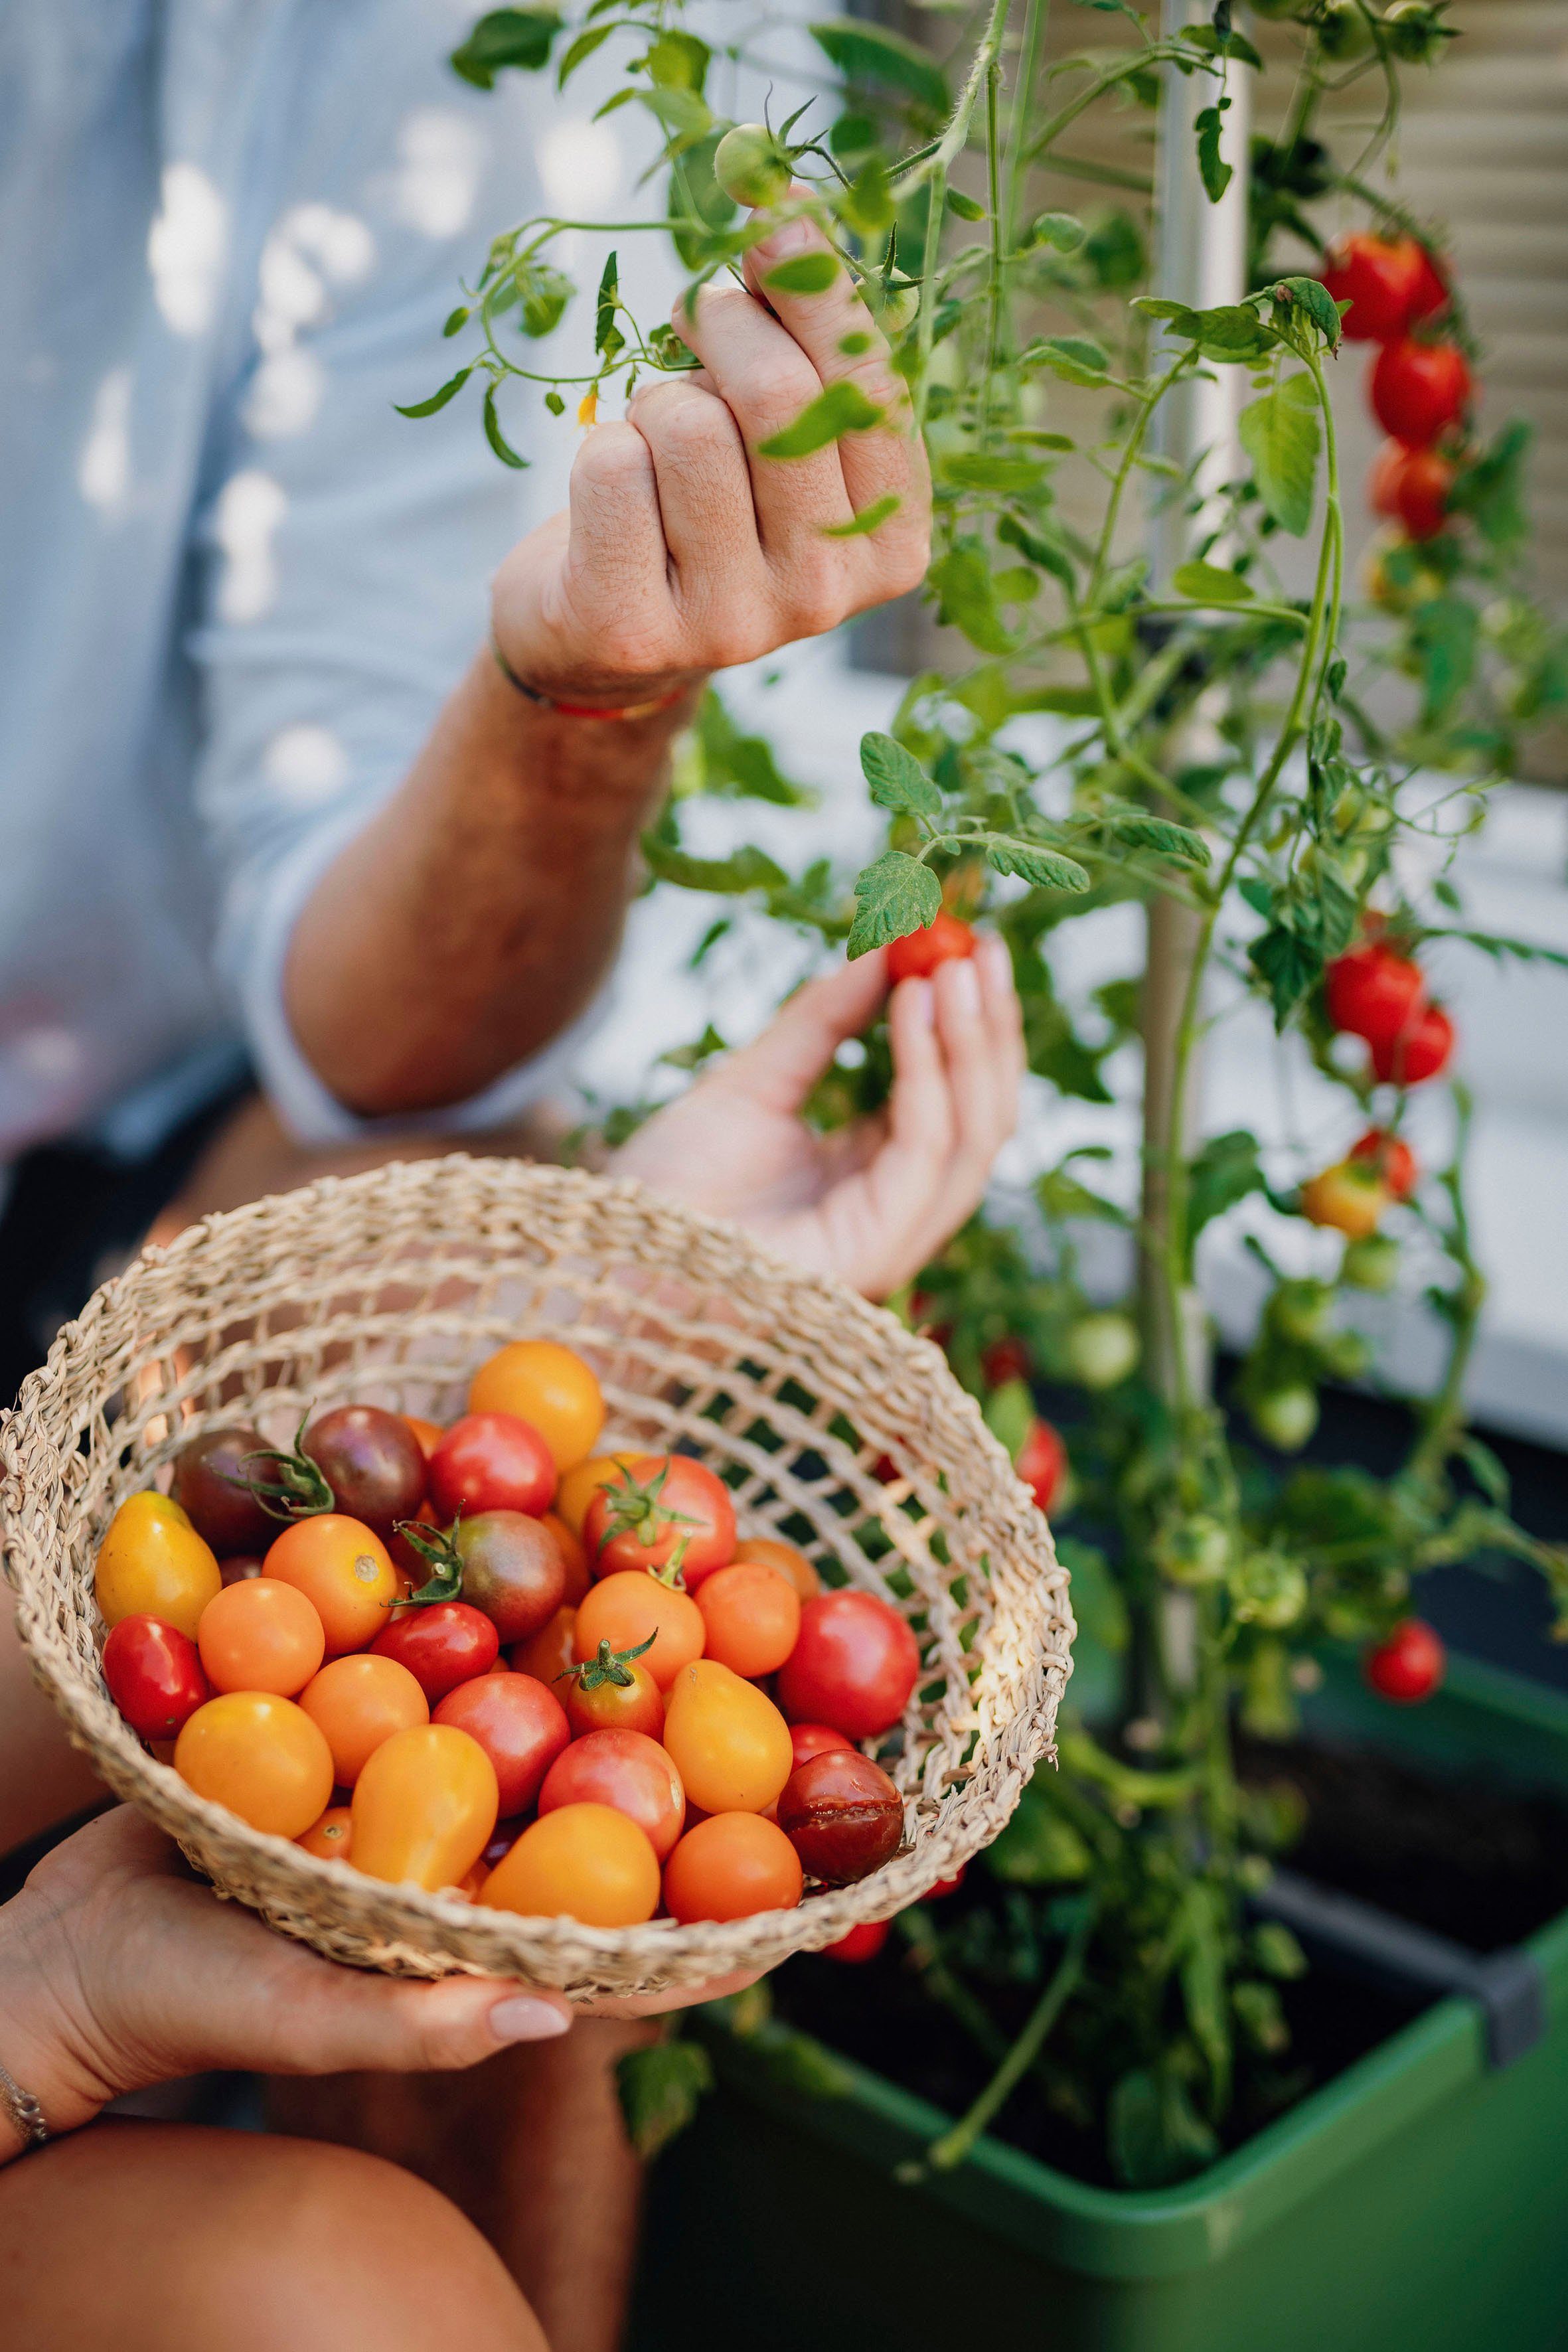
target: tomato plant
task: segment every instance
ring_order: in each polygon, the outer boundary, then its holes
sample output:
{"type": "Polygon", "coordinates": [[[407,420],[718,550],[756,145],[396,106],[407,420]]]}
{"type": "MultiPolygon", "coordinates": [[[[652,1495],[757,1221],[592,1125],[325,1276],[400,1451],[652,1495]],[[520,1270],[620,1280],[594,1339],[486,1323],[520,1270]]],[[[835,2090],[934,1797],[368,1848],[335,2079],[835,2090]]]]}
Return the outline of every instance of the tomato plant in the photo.
{"type": "Polygon", "coordinates": [[[877,1596],[857,1590],[822,1594],[803,1610],[798,1642],[778,1677],[779,1702],[791,1718],[827,1724],[856,1741],[881,1735],[900,1719],[914,1688],[920,1667],[918,1644],[905,1617],[877,1596]]]}

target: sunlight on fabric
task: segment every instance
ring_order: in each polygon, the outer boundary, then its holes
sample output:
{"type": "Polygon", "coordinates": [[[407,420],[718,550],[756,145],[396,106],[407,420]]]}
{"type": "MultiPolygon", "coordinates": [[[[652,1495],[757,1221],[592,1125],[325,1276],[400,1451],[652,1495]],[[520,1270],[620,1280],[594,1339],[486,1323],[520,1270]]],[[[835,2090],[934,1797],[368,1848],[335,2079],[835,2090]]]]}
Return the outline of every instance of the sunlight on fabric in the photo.
{"type": "Polygon", "coordinates": [[[314,807],[333,797],[349,780],[350,765],[346,750],[336,732],[320,724],[300,723],[283,729],[271,738],[263,754],[262,768],[267,781],[292,805],[302,808],[314,807]]]}
{"type": "Polygon", "coordinates": [[[215,509],[214,533],[226,562],[216,601],[219,617],[228,623],[247,623],[261,618],[273,604],[278,585],[272,540],[288,505],[286,491],[271,477],[255,468],[234,475],[220,493],[215,509]]]}
{"type": "Polygon", "coordinates": [[[610,124],[576,117],[552,125],[539,143],[538,168],[546,205],[565,217],[592,218],[604,216],[614,211],[624,184],[623,152],[615,131],[610,124]]]}
{"type": "Polygon", "coordinates": [[[180,162],[165,165],[162,179],[162,207],[148,233],[148,264],[157,306],[167,325],[176,333],[191,337],[202,333],[213,320],[226,245],[227,214],[224,200],[205,173],[190,163],[180,162]]]}
{"type": "Polygon", "coordinates": [[[108,515],[122,508],[130,488],[129,422],[133,378],[130,367],[116,367],[102,378],[94,400],[90,425],[79,458],[78,483],[83,500],[108,515]]]}
{"type": "Polygon", "coordinates": [[[441,109],[419,109],[405,117],[397,132],[397,164],[392,178],[392,207],[396,216],[428,237],[454,236],[468,226],[475,203],[487,145],[482,132],[462,116],[441,109]]]}

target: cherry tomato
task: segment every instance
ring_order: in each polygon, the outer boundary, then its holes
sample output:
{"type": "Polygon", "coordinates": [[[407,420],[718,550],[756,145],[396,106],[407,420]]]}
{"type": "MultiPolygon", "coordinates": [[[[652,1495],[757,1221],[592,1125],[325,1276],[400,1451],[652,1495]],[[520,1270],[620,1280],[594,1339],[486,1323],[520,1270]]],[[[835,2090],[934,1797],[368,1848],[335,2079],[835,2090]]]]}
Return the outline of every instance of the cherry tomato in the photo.
{"type": "Polygon", "coordinates": [[[416,1433],[404,1416],[372,1406],[353,1404],[331,1409],[315,1418],[304,1432],[300,1449],[317,1465],[330,1487],[334,1510],[366,1524],[386,1542],[397,1521],[413,1517],[426,1497],[426,1459],[416,1433]]]}
{"type": "Polygon", "coordinates": [[[509,1818],[531,1807],[552,1766],[571,1740],[570,1726],[559,1697],[542,1683],[527,1674],[501,1671],[470,1681],[449,1693],[434,1710],[433,1721],[466,1731],[485,1751],[496,1772],[500,1814],[509,1818]]]}
{"type": "Polygon", "coordinates": [[[978,938],[970,925],[943,909],[935,916],[930,925],[894,940],[888,950],[887,971],[890,987],[910,978],[929,978],[942,962],[970,959],[975,951],[978,938]]]}
{"type": "Polygon", "coordinates": [[[248,1425],[208,1430],[187,1443],[174,1460],[171,1496],[186,1513],[190,1523],[219,1556],[266,1550],[277,1532],[277,1522],[257,1499],[248,1481],[248,1470],[257,1466],[246,1459],[266,1450],[266,1440],[248,1425]]]}
{"type": "Polygon", "coordinates": [[[1418,288],[1424,281],[1424,248],[1411,236],[1385,239],[1369,232],[1356,232],[1334,241],[1321,278],[1333,300],[1351,303],[1343,317],[1342,331],[1346,340],[1384,342],[1403,336],[1411,321],[1418,288]]]}
{"type": "Polygon", "coordinates": [[[1020,1479],[1032,1489],[1037,1507],[1043,1512],[1048,1513],[1060,1492],[1068,1472],[1068,1459],[1065,1443],[1053,1424],[1037,1416],[1031,1421],[1014,1465],[1020,1479]]]}
{"type": "Polygon", "coordinates": [[[1248,1398],[1247,1405],[1247,1417],[1259,1436],[1279,1452],[1289,1454],[1298,1452],[1312,1435],[1321,1413],[1315,1391],[1305,1381],[1289,1381],[1248,1398]]]}
{"type": "Polygon", "coordinates": [[[681,1834],[687,1808],[681,1779],[668,1751],[653,1738],[633,1731],[602,1730],[575,1740],[552,1763],[538,1797],[541,1818],[563,1806],[583,1802],[605,1804],[626,1814],[645,1833],[662,1864],[681,1834]]]}
{"type": "Polygon", "coordinates": [[[349,1805],[334,1805],[329,1807],[314,1823],[294,1841],[307,1852],[320,1858],[347,1862],[352,1856],[352,1811],[349,1805]]]}
{"type": "Polygon", "coordinates": [[[704,1658],[685,1667],[668,1693],[663,1738],[691,1802],[709,1813],[761,1812],[773,1805],[795,1767],[789,1728],[778,1708],[763,1692],[722,1664],[704,1658]]]}
{"type": "Polygon", "coordinates": [[[1458,470],[1450,461],[1431,448],[1409,448],[1392,441],[1385,443],[1375,462],[1369,486],[1369,500],[1374,511],[1399,522],[1409,539],[1421,542],[1437,537],[1447,522],[1447,498],[1458,470]]]}
{"type": "Polygon", "coordinates": [[[898,1850],[903,1837],[903,1804],[895,1785],[882,1769],[856,1748],[823,1751],[794,1769],[778,1800],[777,1822],[794,1846],[806,1874],[834,1886],[855,1883],[884,1864],[898,1850]]]}
{"type": "Polygon", "coordinates": [[[1070,1375],[1090,1390],[1101,1391],[1117,1385],[1130,1374],[1139,1360],[1140,1343],[1137,1328],[1128,1316],[1110,1310],[1101,1310],[1080,1316],[1067,1333],[1066,1350],[1070,1375]]]}
{"type": "Polygon", "coordinates": [[[325,1629],[327,1656],[332,1657],[366,1647],[386,1625],[388,1610],[398,1596],[398,1579],[382,1540],[362,1522],[334,1512],[300,1518],[279,1533],[265,1558],[265,1574],[298,1588],[313,1603],[325,1629]]]}
{"type": "Polygon", "coordinates": [[[1409,1087],[1440,1075],[1451,1056],[1455,1037],[1453,1024],[1443,1006],[1430,1003],[1422,1009],[1410,1025],[1385,1044],[1373,1044],[1371,1055],[1373,1070],[1378,1081],[1409,1087]]]}
{"type": "Polygon", "coordinates": [[[1415,1017],[1425,998],[1425,980],[1418,964],[1375,941],[1354,948],[1327,965],[1325,992],[1329,1017],[1336,1030],[1362,1037],[1373,1045],[1392,1043],[1415,1017]]]}
{"type": "Polygon", "coordinates": [[[582,1534],[591,1570],[598,1579],[629,1570],[665,1569],[679,1550],[681,1571],[689,1591],[694,1591],[704,1576],[731,1560],[736,1542],[735,1515],[729,1491],[711,1470],[684,1455],[639,1455],[591,1499],[582,1534]]]}
{"type": "Polygon", "coordinates": [[[323,1666],[300,1695],[300,1705],[322,1731],[331,1750],[336,1785],[353,1789],[374,1750],[394,1734],[428,1722],[430,1706],[415,1675],[393,1658],[368,1653],[342,1656],[323,1666]]]}
{"type": "Polygon", "coordinates": [[[425,1417],[405,1414],[404,1418],[414,1433],[426,1462],[446,1433],[444,1425],[425,1417]]]}
{"type": "Polygon", "coordinates": [[[563,1602],[574,1607],[585,1594],[593,1580],[588,1569],[586,1554],[580,1537],[557,1512],[545,1513],[541,1523],[549,1530],[561,1553],[565,1571],[563,1602]]]}
{"type": "Polygon", "coordinates": [[[287,1583],[265,1575],[221,1589],[204,1612],[198,1630],[198,1644],[205,1671],[216,1692],[268,1691],[290,1698],[301,1692],[321,1666],[325,1648],[325,1633],[320,1617],[307,1595],[287,1583]]]}
{"type": "Polygon", "coordinates": [[[110,1627],[130,1614],[153,1616],[194,1640],[204,1610],[223,1586],[216,1557],[177,1505],[153,1491],[133,1495],[119,1507],[100,1546],[95,1570],[95,1598],[104,1622],[110,1627]]]}
{"type": "Polygon", "coordinates": [[[569,1678],[558,1684],[574,1737],[603,1729],[636,1730],[656,1739],[662,1736],[665,1716],[665,1696],[642,1659],[628,1652],[616,1653],[607,1640],[602,1640],[595,1657],[576,1664],[569,1678]]]}
{"type": "Polygon", "coordinates": [[[225,1806],[257,1830],[289,1839],[298,1838],[316,1822],[331,1801],[334,1772],[329,1746],[318,1726],[291,1700],[270,1693],[237,1692],[215,1696],[188,1718],[177,1738],[174,1760],[175,1769],[197,1795],[225,1806]]]}
{"type": "Polygon", "coordinates": [[[659,1900],[659,1867],[649,1839],[626,1813],[598,1802],[569,1803],[540,1818],[523,1832],[487,1880],[478,1899],[483,1906],[536,1916],[567,1916],[591,1927],[611,1927],[638,1925],[652,1917],[659,1900]]]}
{"type": "Polygon", "coordinates": [[[639,1660],[661,1691],[668,1691],[679,1671],[703,1654],[706,1626],[691,1596],[639,1570],[608,1575],[590,1591],[579,1606],[574,1635],[574,1649],[580,1662],[596,1658],[601,1642],[608,1641],[614,1653],[637,1651],[654,1639],[639,1660]]]}
{"type": "Polygon", "coordinates": [[[1026,1343],[1016,1335],[1006,1335],[989,1343],[982,1353],[982,1368],[987,1383],[992,1387],[1003,1386],[1014,1381],[1028,1381],[1033,1370],[1032,1356],[1026,1343]]]}
{"type": "Polygon", "coordinates": [[[1366,1160],[1342,1160],[1321,1171],[1300,1187],[1301,1213],[1314,1224],[1339,1230],[1352,1239],[1364,1239],[1375,1232],[1391,1199],[1374,1167],[1366,1160]]]}
{"type": "Polygon", "coordinates": [[[887,1944],[892,1922],[887,1920],[858,1923],[842,1937],[822,1948],[820,1957],[841,1963],[855,1965],[866,1963],[877,1957],[887,1944]]]}
{"type": "Polygon", "coordinates": [[[705,1626],[704,1657],[718,1661],[746,1679],[759,1679],[775,1671],[789,1655],[799,1632],[801,1601],[794,1584],[774,1568],[761,1561],[733,1562],[704,1578],[695,1597],[705,1626]]]}
{"type": "Polygon", "coordinates": [[[482,1853],[499,1818],[497,1774],[485,1750],[463,1730],[434,1722],[397,1731],[375,1748],[361,1772],[352,1797],[353,1865],[369,1876],[395,1883],[411,1882],[430,1891],[458,1883],[482,1853]]]}
{"type": "Polygon", "coordinates": [[[753,1811],[719,1812],[689,1830],[673,1849],[664,1870],[664,1901],[671,1916],[680,1923],[747,1917],[763,1911],[797,1907],[803,1892],[803,1872],[794,1847],[777,1826],[753,1811]]]}
{"type": "Polygon", "coordinates": [[[1451,298],[1447,262],[1440,261],[1425,245],[1419,245],[1415,290],[1409,315],[1409,323],[1414,326],[1436,315],[1449,304],[1451,298]]]}
{"type": "Polygon", "coordinates": [[[468,1603],[454,1601],[423,1605],[399,1613],[380,1633],[372,1646],[372,1654],[395,1660],[411,1672],[431,1706],[437,1704],[461,1683],[489,1673],[499,1654],[499,1635],[492,1621],[468,1603]]]}
{"type": "Polygon", "coordinates": [[[542,1435],[527,1423],[510,1413],[487,1412],[464,1415],[447,1432],[426,1465],[429,1496],[442,1525],[449,1524],[460,1513],[466,1517],[501,1509],[537,1518],[552,1502],[557,1480],[553,1459],[542,1435]]]}
{"type": "Polygon", "coordinates": [[[563,1473],[555,1500],[556,1512],[580,1538],[588,1507],[600,1488],[615,1482],[619,1472],[645,1457],[637,1448],[593,1456],[563,1473]]]}
{"type": "Polygon", "coordinates": [[[558,1608],[547,1623],[524,1642],[515,1645],[508,1654],[511,1669],[528,1675],[552,1688],[563,1688],[561,1680],[575,1664],[573,1645],[575,1609],[568,1604],[558,1608]]]}
{"type": "Polygon", "coordinates": [[[958,1891],[963,1885],[966,1874],[966,1865],[961,1864],[957,1872],[950,1877],[936,1881],[927,1891],[926,1900],[942,1899],[958,1891]]]}
{"type": "Polygon", "coordinates": [[[567,1573],[561,1549],[542,1521],[513,1510],[491,1509],[458,1522],[450,1537],[431,1538],[427,1552],[434,1573],[429,1590],[442,1600],[460,1597],[492,1619],[501,1642],[522,1641],[550,1621],[563,1599],[567,1573]]]}
{"type": "Polygon", "coordinates": [[[826,1723],[856,1741],[880,1735],[900,1719],[913,1690],[920,1668],[919,1647],[904,1616],[878,1596],[853,1590],[825,1594],[804,1608],[797,1647],[779,1673],[779,1702],[791,1718],[826,1723]]]}
{"type": "Polygon", "coordinates": [[[258,1577],[264,1573],[264,1559],[260,1554],[242,1553],[225,1557],[219,1560],[220,1572],[225,1587],[258,1577]]]}
{"type": "Polygon", "coordinates": [[[1375,1128],[1365,1131],[1352,1147],[1349,1156],[1352,1162],[1370,1162],[1392,1198],[1398,1202],[1409,1198],[1419,1180],[1419,1167],[1410,1144],[1396,1134],[1375,1128]]]}
{"type": "Polygon", "coordinates": [[[792,1770],[811,1757],[824,1752],[849,1750],[853,1745],[842,1733],[826,1725],[798,1722],[790,1726],[793,1762],[792,1770]]]}
{"type": "Polygon", "coordinates": [[[1395,1704],[1413,1705],[1429,1698],[1442,1682],[1446,1669],[1446,1648],[1435,1630],[1424,1621],[1411,1617],[1396,1625],[1385,1640],[1369,1652],[1364,1662],[1365,1678],[1378,1695],[1395,1704]]]}
{"type": "Polygon", "coordinates": [[[1469,370],[1462,352],[1451,342],[1425,343],[1407,338],[1386,344],[1374,362],[1369,379],[1369,395],[1373,413],[1386,433],[1409,447],[1425,447],[1463,420],[1470,402],[1472,387],[1469,370]]]}
{"type": "Polygon", "coordinates": [[[513,1342],[490,1358],[474,1374],[468,1398],[468,1413],[515,1415],[538,1431],[549,1448],[557,1473],[564,1471],[588,1458],[605,1422],[605,1405],[598,1381],[587,1364],[571,1349],[554,1340],[534,1339],[513,1342]]]}
{"type": "Polygon", "coordinates": [[[737,1540],[732,1563],[759,1562],[778,1570],[793,1586],[801,1602],[816,1597],[822,1590],[821,1578],[812,1560],[794,1545],[774,1538],[747,1537],[737,1540]]]}
{"type": "Polygon", "coordinates": [[[195,1644],[175,1627],[147,1614],[123,1617],[110,1629],[104,1644],[101,1662],[104,1678],[112,1700],[132,1729],[144,1740],[174,1739],[186,1720],[213,1695],[195,1644]]]}

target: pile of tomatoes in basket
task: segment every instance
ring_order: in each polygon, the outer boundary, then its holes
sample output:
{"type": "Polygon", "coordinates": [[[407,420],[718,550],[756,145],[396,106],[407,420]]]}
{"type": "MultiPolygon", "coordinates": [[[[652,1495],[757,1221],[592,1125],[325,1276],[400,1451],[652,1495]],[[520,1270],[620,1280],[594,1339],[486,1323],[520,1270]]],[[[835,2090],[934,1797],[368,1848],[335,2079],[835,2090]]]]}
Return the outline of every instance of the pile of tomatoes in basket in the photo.
{"type": "Polygon", "coordinates": [[[292,1449],[272,1448],[250,1427],[205,1430],[175,1456],[170,1494],[140,1492],[119,1507],[95,1568],[106,1685],[126,1720],[197,1792],[260,1829],[384,1881],[456,1892],[493,1908],[604,1927],[733,1918],[800,1903],[805,1880],[847,1885],[886,1863],[903,1840],[903,1804],[889,1777],[860,1748],[900,1722],[921,1667],[908,1621],[876,1594],[823,1588],[811,1560],[788,1542],[739,1538],[730,1490],[709,1467],[680,1454],[594,1453],[605,1416],[594,1371],[559,1342],[526,1339],[503,1348],[474,1374],[464,1415],[447,1428],[368,1404],[346,1404],[305,1418],[292,1449]]]}

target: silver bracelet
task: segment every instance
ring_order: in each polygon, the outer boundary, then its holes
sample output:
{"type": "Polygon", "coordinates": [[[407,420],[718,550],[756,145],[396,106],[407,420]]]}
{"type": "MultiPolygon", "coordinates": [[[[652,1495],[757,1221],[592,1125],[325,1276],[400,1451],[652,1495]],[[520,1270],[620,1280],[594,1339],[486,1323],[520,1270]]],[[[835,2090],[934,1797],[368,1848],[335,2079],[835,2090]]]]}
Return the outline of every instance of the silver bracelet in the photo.
{"type": "Polygon", "coordinates": [[[25,2150],[42,2144],[50,2137],[47,2123],[38,2101],[17,2084],[4,2066],[0,2063],[0,2105],[21,2137],[25,2150]]]}

